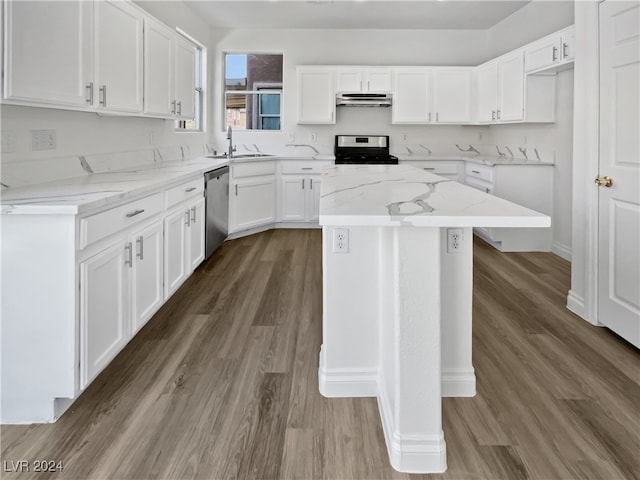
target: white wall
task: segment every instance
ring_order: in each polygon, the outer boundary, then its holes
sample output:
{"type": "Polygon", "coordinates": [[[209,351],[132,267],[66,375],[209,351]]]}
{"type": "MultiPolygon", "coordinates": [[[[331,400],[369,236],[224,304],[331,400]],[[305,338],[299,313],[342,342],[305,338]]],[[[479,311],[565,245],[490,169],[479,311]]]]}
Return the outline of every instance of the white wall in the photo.
{"type": "MultiPolygon", "coordinates": [[[[42,108],[2,105],[0,114],[2,130],[13,133],[16,139],[15,151],[10,153],[2,152],[2,163],[39,159],[56,158],[72,155],[117,152],[178,145],[201,145],[209,141],[209,133],[175,133],[173,120],[152,119],[139,117],[101,116],[94,113],[79,112],[42,108]],[[31,130],[56,130],[57,148],[52,150],[34,152],[31,148],[31,130]]],[[[157,2],[138,2],[150,13],[171,27],[180,27],[208,48],[210,32],[208,25],[186,8],[182,2],[167,1],[157,2]]]]}

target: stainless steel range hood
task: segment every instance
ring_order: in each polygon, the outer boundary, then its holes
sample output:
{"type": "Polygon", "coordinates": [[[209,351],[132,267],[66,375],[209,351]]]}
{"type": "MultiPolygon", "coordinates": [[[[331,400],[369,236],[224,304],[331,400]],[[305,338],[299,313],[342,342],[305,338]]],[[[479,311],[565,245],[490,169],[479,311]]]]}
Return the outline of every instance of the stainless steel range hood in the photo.
{"type": "Polygon", "coordinates": [[[361,93],[341,93],[336,96],[336,106],[363,107],[389,107],[392,103],[392,94],[361,93]]]}

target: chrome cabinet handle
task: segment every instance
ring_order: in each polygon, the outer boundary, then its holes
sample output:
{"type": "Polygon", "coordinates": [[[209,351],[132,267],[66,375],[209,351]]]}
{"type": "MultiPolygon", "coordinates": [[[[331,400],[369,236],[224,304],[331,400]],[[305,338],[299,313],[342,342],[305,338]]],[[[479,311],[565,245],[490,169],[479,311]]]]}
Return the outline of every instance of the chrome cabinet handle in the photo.
{"type": "Polygon", "coordinates": [[[423,170],[431,171],[435,170],[435,167],[423,167],[423,170]]]}
{"type": "Polygon", "coordinates": [[[186,210],[185,212],[186,218],[185,222],[187,226],[190,226],[191,224],[190,210],[186,210]]]}
{"type": "Polygon", "coordinates": [[[313,187],[313,180],[314,179],[310,178],[310,188],[312,191],[313,187]]]}
{"type": "Polygon", "coordinates": [[[489,194],[491,193],[490,190],[490,188],[489,187],[485,187],[485,192],[489,194]]]}
{"type": "Polygon", "coordinates": [[[470,170],[473,172],[471,173],[480,174],[480,171],[474,170],[470,170]]]}
{"type": "Polygon", "coordinates": [[[144,212],[146,210],[142,209],[139,209],[132,212],[127,213],[126,216],[128,218],[130,218],[140,214],[144,212]]]}
{"type": "Polygon", "coordinates": [[[125,265],[129,265],[130,269],[132,266],[132,244],[133,243],[129,242],[125,245],[126,258],[125,259],[125,265]]]}
{"type": "Polygon", "coordinates": [[[177,104],[178,110],[177,114],[180,115],[182,114],[181,107],[182,102],[180,101],[178,101],[177,104]]]}
{"type": "Polygon", "coordinates": [[[502,110],[498,109],[496,111],[496,119],[500,119],[501,117],[501,111],[502,110]]]}
{"type": "Polygon", "coordinates": [[[436,112],[435,116],[436,122],[439,122],[439,112],[436,112]]]}
{"type": "Polygon", "coordinates": [[[171,103],[172,106],[171,113],[175,115],[176,113],[176,100],[173,100],[171,103]]]}
{"type": "Polygon", "coordinates": [[[235,196],[238,196],[238,186],[236,183],[235,188],[235,196]]]}
{"type": "Polygon", "coordinates": [[[191,220],[194,225],[196,222],[196,208],[195,206],[190,209],[191,211],[191,220]]]}
{"type": "Polygon", "coordinates": [[[567,52],[568,46],[568,44],[567,43],[563,43],[562,46],[562,54],[563,58],[567,58],[568,54],[567,52]]]}
{"type": "Polygon", "coordinates": [[[144,238],[143,236],[139,236],[136,240],[136,242],[138,246],[138,251],[136,255],[136,257],[140,259],[141,260],[143,260],[144,256],[144,238]]]}
{"type": "Polygon", "coordinates": [[[314,168],[312,167],[302,167],[302,170],[311,170],[314,168]]]}
{"type": "Polygon", "coordinates": [[[555,45],[552,50],[552,61],[556,61],[557,59],[558,48],[555,45]]]}
{"type": "Polygon", "coordinates": [[[431,120],[431,112],[429,112],[428,115],[428,121],[430,124],[431,120]]]}
{"type": "Polygon", "coordinates": [[[495,120],[496,120],[496,111],[494,110],[492,110],[492,118],[490,119],[495,120]]]}
{"type": "Polygon", "coordinates": [[[186,188],[185,192],[188,193],[193,191],[196,190],[197,187],[191,187],[187,189],[186,188]]]}
{"type": "Polygon", "coordinates": [[[108,86],[104,85],[103,86],[99,88],[99,92],[103,93],[102,94],[102,98],[99,102],[99,104],[105,107],[107,106],[107,87],[108,86]]]}
{"type": "Polygon", "coordinates": [[[86,102],[90,104],[93,104],[94,96],[94,84],[95,83],[91,82],[85,87],[88,91],[88,99],[86,99],[86,102]]]}
{"type": "Polygon", "coordinates": [[[367,81],[367,91],[370,91],[370,81],[367,81]]]}
{"type": "Polygon", "coordinates": [[[305,180],[303,177],[302,182],[302,188],[304,191],[305,187],[305,180]]]}

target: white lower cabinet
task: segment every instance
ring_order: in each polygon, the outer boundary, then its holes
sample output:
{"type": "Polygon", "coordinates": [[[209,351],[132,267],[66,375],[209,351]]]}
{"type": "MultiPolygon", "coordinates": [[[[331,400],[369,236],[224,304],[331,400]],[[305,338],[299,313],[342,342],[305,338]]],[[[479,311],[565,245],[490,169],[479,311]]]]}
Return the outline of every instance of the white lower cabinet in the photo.
{"type": "Polygon", "coordinates": [[[229,202],[229,232],[233,233],[276,223],[276,163],[272,161],[260,161],[248,163],[232,165],[231,172],[229,202]]]}
{"type": "Polygon", "coordinates": [[[89,383],[111,360],[127,342],[129,334],[129,317],[127,309],[128,296],[128,268],[125,264],[129,255],[125,249],[126,241],[122,240],[80,264],[80,332],[81,336],[80,343],[81,360],[80,365],[80,386],[83,390],[89,383]]]}
{"type": "Polygon", "coordinates": [[[464,163],[459,161],[452,160],[450,161],[415,160],[413,161],[402,161],[402,164],[407,164],[423,170],[427,172],[442,176],[451,180],[458,181],[462,179],[464,174],[463,169],[464,163]]]}
{"type": "Polygon", "coordinates": [[[163,222],[158,221],[132,234],[132,307],[133,321],[132,326],[133,332],[137,332],[152,316],[164,302],[163,289],[163,264],[164,258],[163,251],[164,247],[163,222]]]}
{"type": "Polygon", "coordinates": [[[320,175],[312,175],[308,176],[300,175],[283,175],[281,179],[281,199],[279,220],[283,222],[306,222],[317,221],[319,217],[319,208],[320,190],[321,184],[320,179],[320,175]]]}
{"type": "Polygon", "coordinates": [[[173,210],[164,220],[164,247],[165,251],[164,262],[165,266],[164,283],[165,300],[169,298],[182,284],[191,273],[204,259],[204,239],[205,229],[204,206],[204,197],[197,200],[184,203],[173,210]]]}

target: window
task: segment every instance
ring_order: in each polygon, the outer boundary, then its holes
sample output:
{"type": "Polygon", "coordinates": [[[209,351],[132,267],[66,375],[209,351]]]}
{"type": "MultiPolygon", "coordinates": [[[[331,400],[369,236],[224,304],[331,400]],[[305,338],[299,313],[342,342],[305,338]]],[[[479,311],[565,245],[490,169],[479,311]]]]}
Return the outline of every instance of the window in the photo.
{"type": "Polygon", "coordinates": [[[195,49],[195,72],[194,76],[195,80],[194,90],[195,116],[193,120],[175,120],[175,127],[176,131],[205,131],[206,93],[206,48],[201,44],[180,29],[177,29],[178,33],[194,45],[195,49]]]}
{"type": "Polygon", "coordinates": [[[225,61],[225,130],[229,125],[235,129],[258,130],[281,130],[281,105],[283,56],[279,54],[248,54],[226,53],[225,61]]]}

